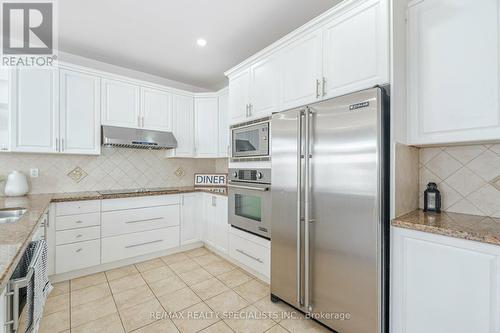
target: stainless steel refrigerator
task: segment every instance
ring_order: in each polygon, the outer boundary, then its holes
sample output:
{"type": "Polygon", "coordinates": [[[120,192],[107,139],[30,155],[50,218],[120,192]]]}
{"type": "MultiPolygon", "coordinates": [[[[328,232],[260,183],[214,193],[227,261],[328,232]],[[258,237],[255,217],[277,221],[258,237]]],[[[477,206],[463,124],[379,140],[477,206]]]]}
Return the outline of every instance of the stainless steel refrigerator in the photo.
{"type": "Polygon", "coordinates": [[[299,108],[274,114],[272,118],[272,181],[271,297],[273,301],[282,300],[308,314],[323,324],[340,333],[365,333],[388,332],[388,270],[389,228],[388,224],[389,150],[389,109],[386,89],[377,87],[299,108]]]}

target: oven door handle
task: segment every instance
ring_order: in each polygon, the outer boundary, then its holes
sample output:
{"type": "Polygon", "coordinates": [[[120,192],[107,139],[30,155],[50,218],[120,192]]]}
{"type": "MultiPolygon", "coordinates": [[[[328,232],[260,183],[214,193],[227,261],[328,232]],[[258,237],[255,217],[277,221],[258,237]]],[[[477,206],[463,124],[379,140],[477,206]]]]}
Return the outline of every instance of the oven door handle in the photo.
{"type": "Polygon", "coordinates": [[[236,185],[228,184],[227,187],[232,188],[241,189],[252,190],[263,191],[261,192],[269,191],[269,187],[256,187],[248,186],[236,185]]]}

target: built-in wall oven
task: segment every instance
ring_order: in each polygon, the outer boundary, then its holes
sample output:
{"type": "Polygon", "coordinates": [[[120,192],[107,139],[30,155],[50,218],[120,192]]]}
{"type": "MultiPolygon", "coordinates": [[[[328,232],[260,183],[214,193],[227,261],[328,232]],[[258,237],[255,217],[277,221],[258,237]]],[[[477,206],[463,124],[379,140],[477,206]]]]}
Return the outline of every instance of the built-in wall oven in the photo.
{"type": "Polygon", "coordinates": [[[257,160],[264,161],[269,160],[270,152],[269,144],[270,138],[270,121],[268,117],[261,119],[231,126],[232,148],[232,161],[240,161],[257,160]]]}
{"type": "Polygon", "coordinates": [[[271,182],[271,169],[229,169],[228,194],[229,218],[229,223],[235,227],[269,239],[271,238],[271,194],[270,190],[271,182]]]}

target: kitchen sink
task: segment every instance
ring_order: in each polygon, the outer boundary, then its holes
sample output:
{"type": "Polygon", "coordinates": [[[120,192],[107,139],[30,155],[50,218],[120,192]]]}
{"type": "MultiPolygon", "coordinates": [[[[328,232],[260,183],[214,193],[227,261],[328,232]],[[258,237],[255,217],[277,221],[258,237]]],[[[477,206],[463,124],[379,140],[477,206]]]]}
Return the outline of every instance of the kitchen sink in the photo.
{"type": "Polygon", "coordinates": [[[6,208],[4,209],[0,209],[0,224],[7,223],[11,223],[16,222],[26,213],[27,209],[23,208],[6,208]]]}

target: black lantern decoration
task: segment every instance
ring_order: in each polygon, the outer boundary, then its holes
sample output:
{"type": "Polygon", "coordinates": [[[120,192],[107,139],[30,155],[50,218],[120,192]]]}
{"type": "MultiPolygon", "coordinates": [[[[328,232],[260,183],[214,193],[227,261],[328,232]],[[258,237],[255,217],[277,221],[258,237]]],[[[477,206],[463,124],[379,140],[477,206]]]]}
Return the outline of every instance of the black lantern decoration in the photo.
{"type": "Polygon", "coordinates": [[[440,213],[441,211],[441,196],[440,192],[437,188],[437,184],[433,182],[429,182],[431,183],[428,183],[427,188],[424,193],[424,212],[433,212],[440,213]]]}

